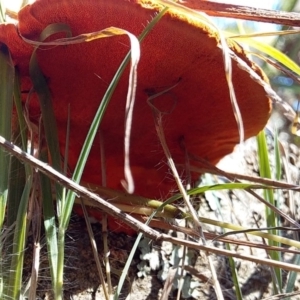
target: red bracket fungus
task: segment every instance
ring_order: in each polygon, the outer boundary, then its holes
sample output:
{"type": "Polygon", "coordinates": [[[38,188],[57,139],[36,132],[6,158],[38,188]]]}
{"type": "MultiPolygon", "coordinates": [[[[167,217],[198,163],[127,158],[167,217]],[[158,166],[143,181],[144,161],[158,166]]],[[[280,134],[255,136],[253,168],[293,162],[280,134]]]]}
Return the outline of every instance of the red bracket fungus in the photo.
{"type": "MultiPolygon", "coordinates": [[[[135,193],[143,196],[155,198],[165,198],[176,186],[170,175],[164,154],[156,133],[152,111],[147,101],[149,95],[174,87],[154,100],[158,109],[170,111],[162,118],[167,143],[176,164],[185,164],[185,152],[181,145],[183,139],[186,151],[216,164],[222,157],[231,152],[233,148],[239,141],[239,134],[236,120],[234,116],[225,75],[219,36],[216,30],[175,8],[170,8],[141,44],[141,57],[138,67],[138,79],[132,127],[130,150],[130,162],[135,185],[135,193]]],[[[61,153],[65,151],[66,129],[68,108],[70,104],[69,168],[73,170],[91,122],[102,98],[117,69],[130,48],[127,36],[117,36],[112,38],[73,45],[50,47],[43,47],[37,50],[38,63],[48,82],[57,123],[61,153]]],[[[21,36],[36,41],[47,25],[55,23],[64,23],[70,26],[73,36],[98,31],[111,26],[122,28],[138,36],[156,13],[163,9],[163,5],[154,0],[37,0],[34,4],[26,6],[19,12],[17,25],[0,25],[0,42],[7,45],[16,66],[20,71],[23,91],[29,91],[32,85],[29,75],[29,61],[34,48],[22,40],[21,36]]],[[[117,86],[100,127],[105,155],[107,187],[115,189],[122,189],[121,182],[124,177],[124,117],[128,80],[128,69],[117,86]]],[[[233,83],[243,122],[246,138],[256,135],[265,125],[268,119],[271,105],[263,87],[251,79],[249,73],[240,69],[233,60],[233,83]]],[[[100,141],[96,139],[88,160],[83,177],[84,182],[101,185],[100,141]]],[[[233,42],[229,42],[229,47],[264,80],[267,80],[261,70],[247,58],[242,48],[233,42]]],[[[37,122],[40,114],[37,101],[33,98],[30,103],[30,116],[33,122],[37,122]]],[[[192,174],[192,180],[197,179],[198,174],[192,174]]]]}

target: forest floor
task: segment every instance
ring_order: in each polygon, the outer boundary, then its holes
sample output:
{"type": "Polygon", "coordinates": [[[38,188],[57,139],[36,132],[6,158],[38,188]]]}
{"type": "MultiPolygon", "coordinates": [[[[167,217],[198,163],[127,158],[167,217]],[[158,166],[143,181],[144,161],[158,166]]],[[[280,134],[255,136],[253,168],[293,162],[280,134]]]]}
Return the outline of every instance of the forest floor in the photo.
{"type": "MultiPolygon", "coordinates": [[[[131,269],[121,295],[119,299],[150,300],[161,299],[166,280],[174,279],[172,288],[167,299],[176,299],[180,269],[176,268],[182,263],[183,247],[175,246],[167,242],[156,243],[144,238],[133,260],[131,269]]],[[[85,222],[77,216],[73,216],[67,235],[65,272],[64,281],[65,299],[84,300],[105,299],[101,287],[85,222]]],[[[224,221],[249,228],[266,227],[264,205],[244,190],[238,191],[222,191],[206,193],[198,197],[197,202],[199,216],[224,221]]],[[[190,250],[185,255],[185,267],[182,280],[183,286],[181,299],[216,299],[208,266],[206,253],[190,250]]],[[[235,259],[239,282],[244,300],[269,299],[284,299],[271,297],[273,292],[271,272],[269,267],[240,259],[235,259]]],[[[256,144],[256,139],[250,139],[245,144],[240,146],[230,155],[223,159],[219,165],[225,171],[258,177],[258,164],[256,144]]],[[[110,253],[110,259],[113,285],[116,286],[126,260],[135,241],[135,237],[129,237],[124,234],[117,234],[110,232],[108,238],[110,253]]],[[[210,254],[213,259],[224,298],[230,300],[236,299],[232,276],[229,265],[228,257],[210,254]]],[[[49,269],[47,265],[47,256],[44,249],[41,263],[38,296],[42,299],[52,299],[49,269]]],[[[292,183],[297,183],[299,179],[300,156],[298,147],[287,144],[284,148],[292,183]]],[[[230,248],[241,254],[250,254],[263,258],[267,258],[266,250],[252,247],[236,245],[230,248]]],[[[289,215],[287,192],[279,191],[276,195],[277,206],[289,215]]],[[[100,224],[92,224],[98,246],[100,261],[103,257],[103,245],[101,228],[100,224]]],[[[221,233],[220,229],[209,225],[204,225],[204,231],[215,233],[221,233]]],[[[295,197],[295,204],[296,220],[300,220],[299,197],[295,197]]],[[[264,244],[263,238],[247,235],[248,241],[264,244]]],[[[283,254],[283,260],[288,262],[293,260],[293,254],[283,254]]],[[[216,178],[211,175],[203,177],[207,184],[216,178]]],[[[213,245],[225,249],[224,243],[216,241],[213,245]]],[[[270,141],[270,161],[272,166],[273,149],[270,141]]],[[[298,280],[293,291],[298,291],[300,287],[300,280],[298,280]]],[[[234,236],[238,239],[245,239],[244,233],[234,236]]],[[[284,232],[285,236],[291,237],[293,232],[284,232]]],[[[29,270],[31,258],[28,254],[27,258],[29,270]]],[[[289,299],[300,299],[300,295],[291,297],[289,299]]],[[[224,178],[219,177],[218,182],[225,182],[224,178]]],[[[30,243],[26,252],[31,253],[30,243]]],[[[178,233],[168,232],[176,237],[178,233]]],[[[288,274],[283,270],[284,277],[288,274]]]]}

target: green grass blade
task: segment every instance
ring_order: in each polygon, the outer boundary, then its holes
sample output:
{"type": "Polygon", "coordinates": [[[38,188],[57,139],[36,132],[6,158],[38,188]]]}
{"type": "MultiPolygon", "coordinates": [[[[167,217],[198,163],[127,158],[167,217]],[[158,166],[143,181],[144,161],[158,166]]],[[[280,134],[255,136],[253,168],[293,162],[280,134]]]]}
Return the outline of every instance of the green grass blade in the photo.
{"type": "MultiPolygon", "coordinates": [[[[115,89],[122,74],[126,67],[129,62],[130,55],[127,55],[119,68],[107,90],[104,96],[98,109],[91,125],[80,154],[72,178],[73,180],[78,183],[80,182],[87,159],[95,137],[97,133],[98,129],[110,100],[115,89]]],[[[67,193],[66,204],[63,209],[64,213],[62,217],[62,225],[65,229],[67,227],[69,222],[71,213],[75,199],[76,194],[70,191],[67,193]]]]}
{"type": "Polygon", "coordinates": [[[61,171],[61,164],[58,137],[56,122],[53,110],[51,98],[51,94],[47,84],[46,80],[41,71],[38,65],[37,58],[34,50],[30,62],[30,76],[32,80],[35,91],[38,95],[41,105],[40,105],[42,113],[43,123],[47,142],[51,156],[53,166],[56,170],[61,171]]]}
{"type": "MultiPolygon", "coordinates": [[[[226,184],[222,184],[208,185],[202,186],[188,190],[187,189],[187,194],[190,196],[195,195],[202,194],[208,191],[227,190],[231,190],[258,189],[271,189],[271,188],[265,185],[261,185],[246,183],[224,183],[226,184]]],[[[170,204],[177,200],[182,198],[182,194],[175,194],[167,200],[165,202],[169,203],[170,204]]]]}
{"type": "MultiPolygon", "coordinates": [[[[7,48],[3,45],[0,49],[0,118],[0,135],[4,137],[9,140],[11,139],[11,118],[12,112],[13,94],[14,70],[10,55],[7,48]]],[[[0,164],[1,168],[0,185],[0,231],[2,236],[3,225],[8,198],[9,174],[10,161],[11,159],[9,155],[2,149],[0,149],[0,164]]],[[[4,265],[4,261],[1,261],[0,266],[0,297],[2,296],[4,285],[5,287],[5,279],[7,276],[7,271],[4,265]]],[[[1,238],[1,250],[3,246],[1,238]]],[[[7,265],[9,266],[9,261],[6,261],[7,265]]]]}
{"type": "MultiPolygon", "coordinates": [[[[238,277],[235,261],[234,261],[233,257],[228,257],[229,264],[231,272],[232,278],[234,284],[235,290],[236,299],[239,300],[243,300],[243,297],[239,282],[238,277]]],[[[230,244],[226,243],[225,245],[227,250],[231,250],[230,244]]]]}
{"type": "MultiPolygon", "coordinates": [[[[260,173],[260,176],[271,179],[272,178],[271,174],[271,170],[269,161],[268,148],[264,131],[261,131],[257,137],[258,153],[260,173]]],[[[274,227],[278,226],[278,219],[276,215],[273,210],[266,206],[265,211],[267,227],[274,227]]],[[[276,277],[278,282],[272,282],[276,293],[278,293],[276,286],[278,285],[280,292],[282,292],[282,274],[281,269],[275,268],[276,277]]],[[[267,189],[269,190],[264,190],[264,196],[266,200],[274,206],[276,206],[274,197],[274,193],[272,189],[267,189]]],[[[273,260],[281,261],[281,254],[277,251],[270,251],[270,255],[273,260]]],[[[270,246],[281,246],[276,242],[269,240],[268,242],[270,246]]],[[[270,232],[275,235],[278,235],[278,230],[274,229],[270,232]]]]}
{"type": "MultiPolygon", "coordinates": [[[[8,235],[4,245],[5,249],[5,257],[3,263],[0,267],[0,275],[3,285],[0,296],[12,298],[16,295],[16,289],[20,288],[23,265],[22,257],[19,256],[19,252],[24,251],[24,243],[25,231],[17,231],[22,228],[21,219],[17,218],[26,214],[27,207],[26,192],[24,189],[26,178],[25,170],[29,170],[21,162],[14,157],[11,157],[0,148],[0,163],[1,167],[0,186],[1,191],[0,193],[1,209],[0,207],[1,229],[6,211],[6,219],[5,223],[7,228],[15,228],[14,233],[8,235]],[[19,205],[22,200],[24,205],[19,205]],[[15,260],[18,256],[18,261],[15,260]]],[[[20,86],[18,76],[15,76],[15,72],[11,58],[6,48],[2,46],[2,51],[0,51],[0,93],[1,97],[0,102],[0,134],[10,140],[14,140],[14,143],[20,146],[26,143],[26,138],[22,144],[21,132],[24,131],[19,122],[12,118],[13,96],[14,95],[15,100],[20,102],[20,86]],[[12,136],[12,127],[14,131],[12,136]]],[[[29,182],[26,186],[28,190],[30,184],[29,182]]]]}
{"type": "MultiPolygon", "coordinates": [[[[56,218],[55,209],[54,211],[52,192],[51,183],[50,179],[44,174],[40,173],[40,182],[42,197],[43,212],[45,232],[47,244],[47,249],[49,261],[51,277],[52,279],[53,290],[55,291],[56,289],[57,278],[56,277],[58,249],[57,242],[57,235],[56,218]]],[[[41,152],[40,157],[41,160],[47,162],[47,151],[45,150],[41,152]]]]}
{"type": "MultiPolygon", "coordinates": [[[[11,140],[12,109],[13,101],[14,74],[14,69],[13,65],[8,49],[3,45],[0,50],[0,108],[0,135],[4,137],[8,140],[11,140]]],[[[0,228],[1,230],[4,219],[6,206],[7,202],[8,186],[9,174],[10,156],[2,149],[0,149],[0,164],[1,168],[0,185],[0,228]]]]}
{"type": "MultiPolygon", "coordinates": [[[[7,205],[6,226],[10,227],[17,219],[17,214],[19,205],[23,192],[23,190],[25,185],[26,179],[31,173],[28,165],[25,165],[19,160],[15,157],[11,157],[11,162],[9,172],[11,175],[9,176],[8,197],[7,205]]],[[[19,119],[17,123],[13,125],[14,129],[13,130],[12,137],[13,143],[26,151],[24,148],[26,141],[26,137],[24,141],[24,136],[21,129],[19,119]]],[[[20,92],[20,86],[18,81],[16,77],[16,83],[14,89],[14,94],[15,100],[20,92]]]]}
{"type": "MultiPolygon", "coordinates": [[[[33,52],[30,61],[29,70],[30,68],[30,76],[32,80],[35,91],[38,95],[41,109],[45,134],[50,155],[53,167],[58,171],[62,172],[61,160],[56,121],[52,104],[51,94],[44,76],[38,64],[36,53],[38,47],[36,47],[33,52]]],[[[47,240],[48,254],[50,262],[50,268],[54,293],[56,299],[62,299],[62,286],[63,282],[62,277],[57,275],[58,269],[63,268],[64,260],[64,236],[58,233],[59,237],[57,242],[56,232],[55,215],[54,211],[50,183],[42,174],[42,190],[44,199],[43,208],[46,215],[44,224],[45,226],[47,240]],[[58,257],[61,257],[61,267],[58,263],[58,257]]],[[[40,40],[43,40],[55,33],[63,31],[67,36],[71,36],[70,27],[64,24],[51,24],[44,29],[40,36],[40,40]]],[[[61,215],[61,204],[63,193],[62,187],[57,183],[55,183],[56,192],[57,214],[59,219],[61,215]]]]}
{"type": "MultiPolygon", "coordinates": [[[[119,279],[118,285],[116,290],[114,296],[113,300],[118,300],[127,275],[129,271],[133,259],[136,251],[140,242],[142,237],[143,237],[143,233],[139,233],[136,239],[134,244],[131,249],[130,253],[128,257],[125,265],[122,271],[122,273],[119,279]]],[[[156,214],[158,212],[162,210],[167,205],[166,203],[162,203],[162,205],[153,212],[149,217],[145,223],[145,225],[148,225],[156,214]]]]}
{"type": "Polygon", "coordinates": [[[19,299],[22,285],[22,277],[24,256],[25,250],[25,246],[27,227],[27,210],[30,193],[32,186],[32,175],[27,180],[18,210],[18,214],[16,224],[14,231],[13,248],[8,284],[4,288],[4,299],[19,299]]]}
{"type": "MultiPolygon", "coordinates": [[[[57,170],[61,172],[62,170],[60,150],[59,146],[57,126],[52,103],[52,97],[45,78],[38,64],[36,53],[38,47],[35,47],[30,60],[29,68],[31,80],[32,80],[35,92],[37,93],[39,98],[42,115],[45,134],[53,167],[57,170]]],[[[41,41],[58,32],[65,32],[68,37],[71,36],[71,32],[69,26],[64,24],[51,24],[44,29],[40,36],[41,41]]],[[[62,187],[56,183],[56,197],[58,208],[57,214],[59,218],[61,213],[59,209],[62,196],[62,187]]]]}
{"type": "MultiPolygon", "coordinates": [[[[286,286],[285,293],[290,293],[294,291],[295,289],[295,284],[298,276],[298,272],[290,271],[292,272],[289,272],[287,281],[286,286]]],[[[300,255],[298,254],[297,253],[293,259],[293,264],[298,265],[300,265],[300,255]]]]}
{"type": "Polygon", "coordinates": [[[3,1],[0,1],[0,24],[5,22],[6,20],[5,13],[5,9],[3,1]]]}
{"type": "MultiPolygon", "coordinates": [[[[22,196],[26,180],[32,173],[29,165],[21,163],[19,159],[12,157],[11,160],[11,165],[9,173],[14,175],[9,177],[9,189],[8,196],[7,215],[6,222],[7,226],[11,226],[15,222],[17,218],[18,207],[22,196]]],[[[15,106],[17,113],[17,122],[14,122],[13,136],[12,139],[15,145],[19,146],[22,150],[27,151],[27,128],[24,116],[22,110],[20,86],[19,75],[16,72],[14,80],[14,100],[15,106]]]]}
{"type": "Polygon", "coordinates": [[[17,114],[19,133],[21,136],[22,142],[22,146],[20,147],[24,150],[23,151],[27,152],[27,144],[28,130],[27,126],[23,112],[23,108],[21,99],[21,95],[20,86],[21,88],[20,78],[19,74],[16,72],[15,76],[14,95],[14,103],[17,114]]]}

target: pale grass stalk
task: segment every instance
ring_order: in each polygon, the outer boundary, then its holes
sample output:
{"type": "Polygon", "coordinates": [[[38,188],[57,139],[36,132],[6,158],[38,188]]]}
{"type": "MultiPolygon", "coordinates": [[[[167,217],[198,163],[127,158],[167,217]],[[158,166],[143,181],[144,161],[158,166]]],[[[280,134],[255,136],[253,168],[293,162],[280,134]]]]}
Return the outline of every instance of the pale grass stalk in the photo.
{"type": "MultiPolygon", "coordinates": [[[[179,281],[177,294],[176,299],[179,300],[180,300],[180,298],[184,281],[184,277],[183,279],[184,274],[185,258],[185,257],[187,253],[188,248],[185,246],[183,246],[183,257],[181,263],[181,269],[179,281]]],[[[186,239],[186,235],[184,235],[184,239],[186,239]]]]}
{"type": "MultiPolygon", "coordinates": [[[[286,176],[286,180],[287,182],[292,184],[292,179],[291,172],[288,161],[288,156],[281,142],[279,140],[279,148],[281,156],[283,168],[284,168],[284,172],[286,176]]],[[[296,217],[296,208],[297,206],[295,202],[293,190],[289,189],[288,192],[287,204],[290,210],[291,216],[294,220],[296,217]]],[[[295,232],[294,238],[297,239],[296,235],[298,235],[295,232]]]]}
{"type": "Polygon", "coordinates": [[[164,285],[161,296],[160,300],[167,300],[169,299],[170,291],[171,293],[173,283],[175,279],[176,274],[176,270],[172,268],[169,268],[167,277],[165,282],[164,285]]]}
{"type": "MultiPolygon", "coordinates": [[[[181,269],[178,287],[177,295],[176,299],[179,300],[181,295],[182,289],[184,282],[184,277],[183,279],[184,273],[185,261],[185,257],[187,253],[188,249],[186,246],[183,246],[183,253],[182,257],[183,257],[181,264],[181,269]]],[[[187,151],[185,151],[185,169],[187,173],[186,175],[187,177],[187,181],[186,190],[189,190],[191,187],[191,178],[190,167],[190,163],[187,151]]],[[[185,239],[186,240],[188,238],[186,234],[184,232],[183,235],[183,239],[185,239]]],[[[185,220],[183,220],[184,224],[184,228],[187,225],[185,220]]],[[[190,197],[188,194],[188,199],[190,202],[190,197]]],[[[186,150],[186,147],[183,148],[186,150]]]]}
{"type": "Polygon", "coordinates": [[[40,263],[40,251],[41,249],[40,242],[38,241],[34,243],[33,259],[32,268],[30,280],[30,285],[28,297],[28,300],[33,300],[37,299],[36,295],[37,287],[38,275],[40,263]]]}
{"type": "MultiPolygon", "coordinates": [[[[166,157],[168,162],[169,167],[170,167],[180,192],[186,205],[188,209],[191,214],[193,222],[196,226],[197,231],[199,231],[202,242],[205,247],[206,243],[205,237],[203,231],[202,225],[199,220],[198,216],[194,208],[189,200],[189,197],[182,183],[174,162],[166,142],[162,122],[162,113],[156,109],[149,99],[148,103],[152,106],[155,121],[155,125],[158,136],[166,157]]],[[[224,300],[224,299],[220,284],[218,280],[214,265],[211,257],[209,253],[210,252],[206,252],[209,266],[211,272],[213,285],[217,296],[218,300],[224,300]]]]}
{"type": "MultiPolygon", "coordinates": [[[[40,252],[41,248],[40,244],[41,230],[41,214],[42,212],[40,202],[39,203],[40,197],[37,195],[35,195],[35,190],[36,192],[37,188],[35,188],[35,184],[33,184],[33,194],[31,197],[33,205],[32,210],[33,214],[32,215],[32,223],[31,221],[34,240],[33,249],[33,260],[31,273],[30,282],[29,294],[28,296],[29,300],[35,300],[36,298],[37,285],[38,281],[40,261],[40,252]]],[[[37,178],[37,176],[34,177],[37,178]]]]}
{"type": "Polygon", "coordinates": [[[111,269],[109,259],[110,253],[108,245],[108,228],[107,224],[108,217],[106,213],[102,213],[102,232],[104,256],[103,258],[105,266],[106,275],[107,279],[107,285],[108,293],[111,300],[113,296],[113,291],[111,279],[111,269]]]}
{"type": "Polygon", "coordinates": [[[290,271],[300,272],[300,266],[288,263],[273,260],[266,258],[262,258],[251,255],[240,254],[235,252],[231,250],[220,249],[213,246],[207,246],[201,245],[196,242],[188,241],[172,237],[166,234],[161,234],[161,240],[170,242],[177,245],[185,245],[190,248],[208,252],[213,253],[219,255],[238,258],[238,259],[250,261],[255,263],[272,267],[276,267],[281,268],[285,270],[290,271]]]}
{"type": "MultiPolygon", "coordinates": [[[[110,253],[108,245],[108,234],[107,219],[107,215],[106,213],[102,213],[102,227],[104,258],[105,267],[107,280],[108,292],[110,299],[111,299],[113,295],[113,291],[111,279],[111,269],[110,265],[109,258],[110,253]]],[[[100,129],[99,133],[100,145],[100,156],[101,164],[102,182],[102,186],[106,188],[106,180],[107,182],[106,173],[106,168],[105,151],[103,135],[100,129]]]]}
{"type": "Polygon", "coordinates": [[[83,200],[81,200],[81,204],[84,215],[86,222],[87,227],[89,235],[93,253],[97,268],[99,277],[102,285],[104,294],[105,296],[105,300],[109,300],[110,298],[109,294],[106,287],[104,276],[102,270],[101,265],[98,254],[97,246],[93,232],[91,225],[91,224],[89,221],[89,217],[85,206],[83,200]]]}

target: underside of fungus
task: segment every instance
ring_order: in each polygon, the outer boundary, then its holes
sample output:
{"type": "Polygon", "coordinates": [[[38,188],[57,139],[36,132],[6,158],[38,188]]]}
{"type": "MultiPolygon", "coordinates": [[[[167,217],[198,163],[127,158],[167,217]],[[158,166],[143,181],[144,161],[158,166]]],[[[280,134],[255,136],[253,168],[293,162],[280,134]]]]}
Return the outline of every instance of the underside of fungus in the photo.
{"type": "MultiPolygon", "coordinates": [[[[189,175],[184,168],[188,160],[192,163],[196,156],[215,164],[239,142],[239,130],[230,99],[229,90],[225,75],[222,49],[218,32],[215,28],[182,10],[173,7],[168,9],[161,19],[141,43],[141,55],[137,70],[137,82],[130,141],[130,167],[135,185],[135,193],[147,197],[164,199],[177,188],[160,143],[155,126],[155,117],[160,116],[167,145],[183,179],[189,175]]],[[[130,49],[130,43],[128,37],[124,35],[90,41],[77,44],[50,46],[40,46],[36,52],[38,64],[47,82],[51,95],[53,108],[57,124],[61,155],[65,153],[68,112],[70,108],[70,129],[68,149],[68,165],[71,172],[73,171],[90,125],[105,93],[119,66],[130,49]]],[[[29,62],[34,49],[33,45],[24,41],[22,37],[32,41],[40,41],[40,35],[48,25],[58,23],[66,24],[70,29],[73,37],[82,34],[92,33],[111,27],[122,28],[138,37],[154,16],[165,7],[157,0],[116,0],[112,1],[100,0],[77,1],[73,0],[37,0],[34,4],[24,7],[19,13],[17,25],[9,24],[1,25],[0,42],[8,47],[15,65],[21,75],[22,94],[23,102],[28,101],[29,115],[32,122],[38,124],[40,113],[40,105],[36,93],[30,93],[33,84],[29,74],[29,62]]],[[[125,110],[129,69],[127,68],[118,84],[106,111],[83,174],[83,181],[98,185],[103,183],[103,170],[105,166],[105,180],[108,188],[123,190],[121,182],[124,178],[124,154],[125,110]]],[[[246,138],[256,135],[265,125],[270,115],[270,102],[263,87],[251,79],[249,73],[241,69],[232,60],[232,80],[237,101],[241,114],[246,138]]],[[[265,81],[266,79],[261,70],[247,58],[242,48],[233,42],[229,42],[229,48],[265,81]]],[[[56,33],[44,41],[51,41],[65,37],[65,33],[56,33]]],[[[199,174],[192,174],[191,177],[194,182],[199,174]]]]}

